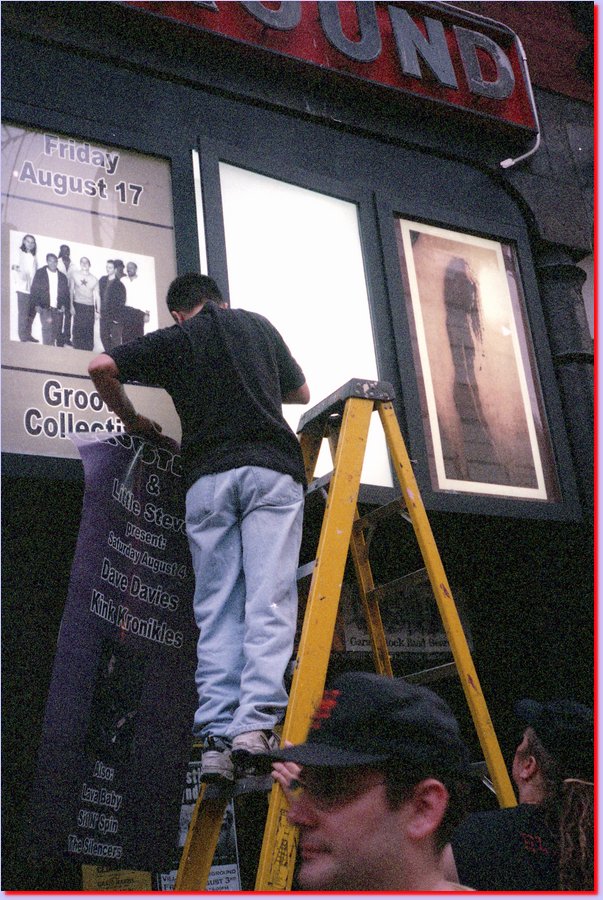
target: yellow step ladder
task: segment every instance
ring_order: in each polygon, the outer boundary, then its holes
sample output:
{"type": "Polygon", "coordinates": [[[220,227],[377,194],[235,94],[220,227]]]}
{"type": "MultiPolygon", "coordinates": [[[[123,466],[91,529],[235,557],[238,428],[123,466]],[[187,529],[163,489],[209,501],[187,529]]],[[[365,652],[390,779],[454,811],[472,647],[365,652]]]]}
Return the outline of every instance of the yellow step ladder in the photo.
{"type": "MultiPolygon", "coordinates": [[[[376,518],[372,513],[360,518],[357,507],[361,474],[372,412],[378,411],[402,497],[375,513],[377,518],[396,509],[411,522],[425,565],[486,763],[500,806],[515,806],[516,800],[442,563],[438,552],[392,404],[393,388],[387,383],[353,379],[301,417],[298,430],[310,489],[323,439],[328,438],[333,460],[325,509],[281,740],[296,744],[305,740],[313,713],[322,697],[330,657],[348,551],[351,552],[372,646],[376,672],[393,675],[378,603],[379,589],[375,589],[364,532],[376,518]]],[[[233,792],[212,786],[201,792],[193,815],[176,880],[175,890],[203,890],[207,881],[226,803],[233,792]]],[[[291,889],[297,844],[297,829],[287,822],[287,799],[279,785],[273,784],[255,886],[255,891],[287,891],[291,889]]],[[[244,792],[249,786],[237,783],[234,792],[244,792]]]]}

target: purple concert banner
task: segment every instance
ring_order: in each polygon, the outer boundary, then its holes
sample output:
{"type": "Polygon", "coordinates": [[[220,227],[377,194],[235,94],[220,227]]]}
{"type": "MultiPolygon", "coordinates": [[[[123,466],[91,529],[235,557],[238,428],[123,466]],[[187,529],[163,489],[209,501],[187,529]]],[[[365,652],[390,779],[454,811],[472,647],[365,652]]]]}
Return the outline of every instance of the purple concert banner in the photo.
{"type": "Polygon", "coordinates": [[[193,576],[184,524],[185,507],[178,445],[166,438],[155,444],[129,434],[83,434],[74,437],[84,464],[85,490],[81,522],[47,704],[32,806],[30,829],[34,853],[66,856],[86,864],[157,871],[172,860],[179,819],[182,785],[186,774],[192,741],[191,728],[196,703],[195,678],[197,630],[192,613],[193,576]]]}

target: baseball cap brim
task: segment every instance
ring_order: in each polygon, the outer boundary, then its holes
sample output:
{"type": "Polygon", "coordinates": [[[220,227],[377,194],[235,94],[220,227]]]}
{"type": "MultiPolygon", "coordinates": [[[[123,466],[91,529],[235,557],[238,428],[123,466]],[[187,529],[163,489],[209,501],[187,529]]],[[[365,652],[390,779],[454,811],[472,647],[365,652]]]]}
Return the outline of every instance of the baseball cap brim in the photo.
{"type": "Polygon", "coordinates": [[[387,762],[390,757],[386,754],[372,754],[364,752],[344,749],[320,743],[307,743],[277,750],[271,753],[270,758],[276,761],[291,761],[303,766],[345,767],[350,766],[373,765],[387,762]]]}

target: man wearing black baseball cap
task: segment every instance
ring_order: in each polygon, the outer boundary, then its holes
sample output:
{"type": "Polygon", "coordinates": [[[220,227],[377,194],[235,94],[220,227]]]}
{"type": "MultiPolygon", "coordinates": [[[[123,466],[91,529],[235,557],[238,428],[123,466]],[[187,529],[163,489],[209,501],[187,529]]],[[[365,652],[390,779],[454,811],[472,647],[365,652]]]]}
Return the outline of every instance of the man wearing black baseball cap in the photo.
{"type": "Polygon", "coordinates": [[[402,891],[465,890],[459,885],[445,881],[440,866],[441,852],[460,814],[458,791],[468,772],[468,754],[460,736],[458,724],[447,705],[431,690],[384,676],[357,672],[341,675],[325,693],[313,719],[306,742],[271,753],[274,777],[286,790],[290,799],[289,821],[299,827],[300,864],[297,877],[302,888],[311,890],[402,891]],[[297,783],[290,781],[293,767],[297,783]]]}
{"type": "Polygon", "coordinates": [[[519,796],[519,805],[514,808],[473,814],[457,829],[445,854],[445,870],[449,877],[458,877],[477,890],[510,891],[557,890],[576,891],[593,889],[594,823],[593,750],[594,726],[592,709],[569,700],[557,700],[545,703],[524,699],[516,705],[515,712],[523,727],[522,739],[515,753],[512,772],[519,796]]]}

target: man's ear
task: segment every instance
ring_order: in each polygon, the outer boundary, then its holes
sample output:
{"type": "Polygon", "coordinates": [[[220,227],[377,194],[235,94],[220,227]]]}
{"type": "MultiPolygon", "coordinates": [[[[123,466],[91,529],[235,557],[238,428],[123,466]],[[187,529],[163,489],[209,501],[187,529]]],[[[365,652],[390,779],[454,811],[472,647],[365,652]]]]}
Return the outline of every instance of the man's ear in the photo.
{"type": "Polygon", "coordinates": [[[172,312],[171,310],[171,315],[174,320],[177,324],[181,324],[185,321],[185,317],[184,315],[181,311],[173,310],[172,312]]]}
{"type": "Polygon", "coordinates": [[[411,795],[404,805],[408,804],[410,814],[407,820],[406,828],[408,836],[411,840],[421,840],[436,832],[445,814],[449,799],[449,794],[444,784],[433,778],[428,778],[420,782],[414,787],[411,795]]]}
{"type": "Polygon", "coordinates": [[[517,775],[524,781],[530,781],[539,771],[539,766],[534,756],[530,754],[524,754],[517,763],[517,775]]]}

